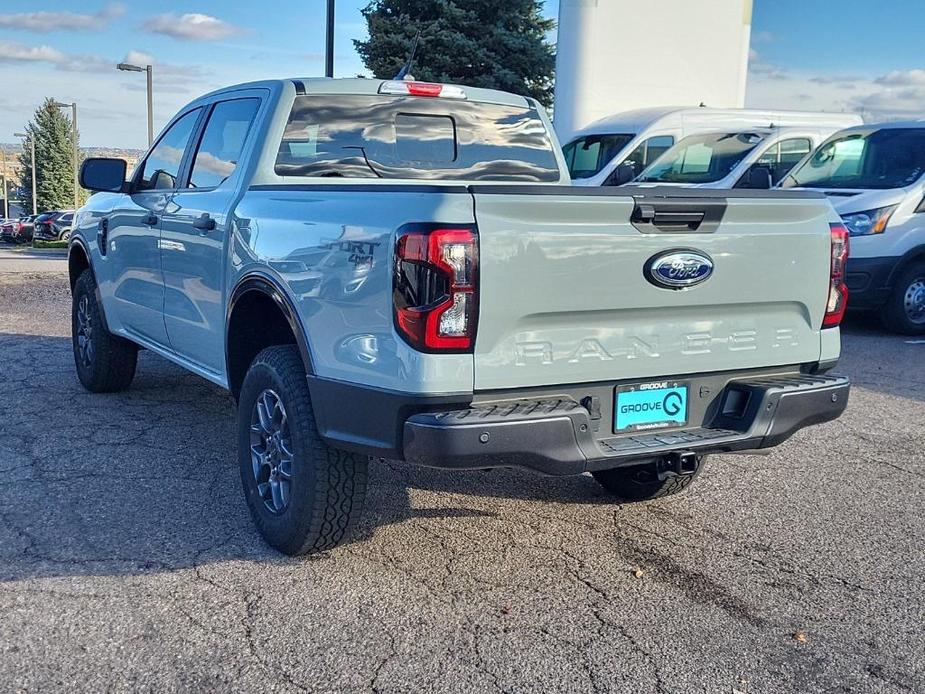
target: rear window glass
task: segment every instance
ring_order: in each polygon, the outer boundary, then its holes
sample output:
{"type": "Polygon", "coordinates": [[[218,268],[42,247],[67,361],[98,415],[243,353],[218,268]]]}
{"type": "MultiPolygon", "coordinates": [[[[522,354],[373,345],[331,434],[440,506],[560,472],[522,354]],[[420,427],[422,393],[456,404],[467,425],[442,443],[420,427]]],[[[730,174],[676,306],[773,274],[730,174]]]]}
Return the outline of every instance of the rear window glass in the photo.
{"type": "Polygon", "coordinates": [[[432,98],[349,95],[296,97],[279,149],[275,167],[276,174],[288,176],[448,180],[478,180],[552,182],[559,179],[558,167],[547,132],[535,109],[530,108],[432,98]]]}

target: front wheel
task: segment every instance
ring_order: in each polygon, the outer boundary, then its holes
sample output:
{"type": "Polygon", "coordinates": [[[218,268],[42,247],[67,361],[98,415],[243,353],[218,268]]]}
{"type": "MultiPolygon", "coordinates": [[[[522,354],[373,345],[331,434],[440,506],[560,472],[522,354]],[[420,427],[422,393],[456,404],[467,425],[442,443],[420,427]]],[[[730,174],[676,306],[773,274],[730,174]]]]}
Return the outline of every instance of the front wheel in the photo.
{"type": "Polygon", "coordinates": [[[333,548],[347,538],[354,523],[360,515],[365,497],[368,458],[329,447],[317,432],[304,366],[294,345],[268,347],[256,357],[247,373],[241,389],[237,421],[239,466],[245,497],[256,526],[269,544],[285,554],[298,555],[333,548]]]}
{"type": "Polygon", "coordinates": [[[635,502],[662,498],[676,494],[687,488],[699,474],[703,466],[704,456],[697,456],[694,468],[685,474],[670,473],[659,478],[659,467],[663,461],[653,461],[648,463],[592,472],[592,475],[601,486],[614,496],[624,501],[635,502]]]}
{"type": "Polygon", "coordinates": [[[72,299],[72,347],[78,379],[87,390],[97,393],[122,391],[128,388],[133,380],[137,363],[137,347],[132,343],[108,332],[99,302],[95,279],[88,268],[79,277],[73,288],[72,299]]]}
{"type": "Polygon", "coordinates": [[[914,335],[925,334],[925,263],[916,262],[904,269],[899,275],[894,285],[882,316],[883,324],[891,331],[903,334],[914,335]]]}

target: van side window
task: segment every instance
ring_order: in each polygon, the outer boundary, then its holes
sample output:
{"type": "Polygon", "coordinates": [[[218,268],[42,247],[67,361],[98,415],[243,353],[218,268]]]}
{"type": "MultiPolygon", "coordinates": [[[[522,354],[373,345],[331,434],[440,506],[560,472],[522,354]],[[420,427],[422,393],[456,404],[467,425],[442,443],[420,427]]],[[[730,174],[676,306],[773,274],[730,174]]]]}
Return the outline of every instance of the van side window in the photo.
{"type": "Polygon", "coordinates": [[[761,167],[768,169],[771,175],[772,185],[777,185],[797,163],[803,159],[812,149],[812,141],[807,138],[791,138],[777,142],[761,155],[757,161],[749,167],[737,183],[735,187],[744,187],[747,183],[751,170],[761,167]]]}
{"type": "Polygon", "coordinates": [[[240,158],[246,138],[259,106],[259,98],[245,98],[216,103],[210,116],[198,148],[188,184],[189,188],[204,188],[217,187],[233,173],[240,158]]]}
{"type": "Polygon", "coordinates": [[[198,107],[179,118],[165,133],[149,153],[141,167],[137,185],[138,191],[171,189],[176,187],[183,155],[190,140],[201,111],[198,107]]]}
{"type": "Polygon", "coordinates": [[[633,150],[621,163],[632,163],[635,168],[635,172],[637,175],[671,147],[674,143],[674,136],[654,136],[644,141],[633,150]]]}

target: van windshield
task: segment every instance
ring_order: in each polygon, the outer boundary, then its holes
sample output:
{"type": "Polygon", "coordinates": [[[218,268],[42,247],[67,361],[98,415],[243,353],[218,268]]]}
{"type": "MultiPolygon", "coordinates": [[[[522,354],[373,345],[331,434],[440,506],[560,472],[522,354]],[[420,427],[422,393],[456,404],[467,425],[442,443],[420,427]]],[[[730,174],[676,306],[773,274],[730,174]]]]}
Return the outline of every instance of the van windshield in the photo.
{"type": "Polygon", "coordinates": [[[854,131],[834,136],[821,145],[807,161],[788,175],[782,183],[782,187],[881,189],[904,187],[917,181],[925,171],[925,128],[887,128],[873,131],[854,131]]]}
{"type": "Polygon", "coordinates": [[[659,157],[637,180],[649,182],[713,183],[724,178],[764,139],[761,134],[752,132],[740,132],[736,133],[715,133],[694,135],[684,138],[659,157]]]}
{"type": "Polygon", "coordinates": [[[560,179],[559,167],[547,129],[534,107],[430,98],[353,95],[307,95],[296,97],[277,154],[275,172],[282,176],[447,180],[554,182],[560,179]]]}
{"type": "Polygon", "coordinates": [[[600,134],[581,137],[574,140],[563,147],[563,151],[568,169],[573,179],[589,178],[600,172],[635,136],[634,134],[600,134]]]}

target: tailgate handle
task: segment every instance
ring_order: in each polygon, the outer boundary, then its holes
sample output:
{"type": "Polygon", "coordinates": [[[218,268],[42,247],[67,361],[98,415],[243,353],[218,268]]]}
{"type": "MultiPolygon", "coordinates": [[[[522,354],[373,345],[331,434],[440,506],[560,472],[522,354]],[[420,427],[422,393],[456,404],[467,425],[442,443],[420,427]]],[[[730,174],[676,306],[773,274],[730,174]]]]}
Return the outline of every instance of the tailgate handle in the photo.
{"type": "Polygon", "coordinates": [[[725,210],[725,200],[718,204],[713,201],[703,204],[692,204],[688,202],[665,201],[660,203],[638,202],[635,207],[630,220],[638,230],[646,233],[669,232],[689,232],[712,233],[718,227],[725,210]]]}

